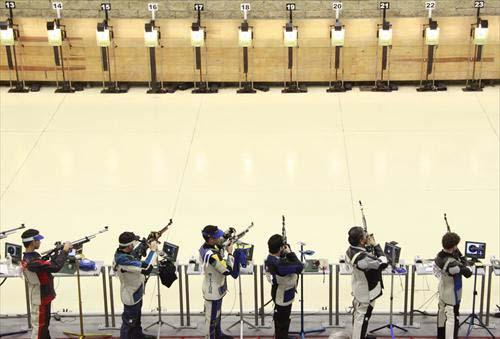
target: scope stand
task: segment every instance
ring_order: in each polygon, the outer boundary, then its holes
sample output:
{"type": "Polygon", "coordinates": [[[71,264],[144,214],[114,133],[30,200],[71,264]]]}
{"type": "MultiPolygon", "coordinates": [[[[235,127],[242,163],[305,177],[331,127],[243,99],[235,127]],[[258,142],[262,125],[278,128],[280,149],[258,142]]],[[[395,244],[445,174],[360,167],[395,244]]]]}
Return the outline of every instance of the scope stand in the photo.
{"type": "MultiPolygon", "coordinates": [[[[421,75],[420,86],[416,89],[418,92],[441,91],[445,91],[448,89],[444,84],[435,82],[435,60],[434,60],[438,45],[427,45],[427,60],[424,58],[422,58],[422,72],[425,67],[425,80],[423,79],[423,75],[421,75]],[[429,77],[432,73],[432,79],[429,79],[429,77]],[[424,61],[426,61],[426,65],[424,68],[424,61]]],[[[423,35],[422,33],[423,41],[423,50],[422,54],[424,54],[425,46],[425,36],[427,27],[431,27],[431,29],[437,29],[437,22],[429,18],[429,24],[423,26],[423,35]]]]}
{"type": "MultiPolygon", "coordinates": [[[[303,339],[305,338],[307,334],[316,333],[321,333],[325,331],[325,327],[321,327],[317,329],[305,330],[305,326],[304,322],[305,318],[304,309],[304,275],[303,270],[300,275],[300,286],[301,284],[300,293],[301,293],[300,300],[300,310],[301,328],[299,332],[289,332],[290,334],[299,336],[303,339]]],[[[305,256],[308,255],[307,251],[304,251],[304,243],[301,243],[300,248],[301,257],[301,261],[305,266],[305,256]]]]}
{"type": "Polygon", "coordinates": [[[112,336],[111,334],[93,333],[84,333],[83,316],[82,302],[81,287],[80,264],[80,260],[75,258],[76,271],[77,275],[78,300],[79,310],[79,323],[80,331],[79,333],[67,331],[62,332],[67,336],[74,337],[78,337],[79,339],[97,337],[103,337],[107,338],[112,336]]]}
{"type": "Polygon", "coordinates": [[[466,334],[466,338],[468,338],[474,326],[477,326],[486,330],[491,337],[495,339],[495,337],[488,327],[484,324],[480,318],[475,312],[476,298],[477,294],[477,266],[474,266],[474,275],[473,296],[472,313],[468,315],[466,319],[460,323],[459,328],[463,325],[467,323],[469,325],[466,334]]]}
{"type": "MultiPolygon", "coordinates": [[[[480,8],[477,8],[477,21],[475,25],[473,24],[471,28],[470,41],[474,46],[473,54],[472,58],[469,58],[469,65],[472,59],[472,75],[470,79],[467,75],[466,86],[462,91],[482,91],[484,86],[481,76],[482,70],[483,60],[482,56],[483,52],[483,45],[476,45],[474,42],[474,35],[475,27],[483,23],[487,26],[488,20],[481,20],[480,15],[480,8]],[[476,74],[476,65],[479,61],[479,75],[476,74]]],[[[468,69],[471,67],[469,66],[468,69]]]]}
{"type": "Polygon", "coordinates": [[[152,327],[158,325],[157,338],[160,338],[161,330],[162,326],[165,325],[169,326],[173,329],[177,330],[179,329],[178,327],[163,321],[162,316],[161,295],[161,283],[159,273],[159,271],[156,276],[157,276],[157,297],[158,305],[157,303],[158,311],[158,320],[155,322],[151,324],[144,329],[146,331],[152,327]]]}
{"type": "Polygon", "coordinates": [[[394,274],[395,268],[394,270],[396,250],[392,250],[391,267],[391,283],[390,304],[390,316],[389,323],[385,325],[370,331],[370,333],[374,333],[380,330],[387,328],[389,329],[391,334],[392,338],[394,338],[394,328],[398,329],[404,332],[408,332],[408,330],[393,323],[393,313],[394,291],[394,274]]]}
{"type": "Polygon", "coordinates": [[[239,290],[239,305],[240,311],[239,313],[240,319],[228,327],[227,326],[227,330],[229,330],[235,326],[240,324],[240,339],[244,338],[243,330],[244,324],[248,325],[249,328],[257,330],[258,328],[254,325],[244,319],[243,312],[243,303],[242,292],[241,271],[240,274],[238,278],[239,290]]]}

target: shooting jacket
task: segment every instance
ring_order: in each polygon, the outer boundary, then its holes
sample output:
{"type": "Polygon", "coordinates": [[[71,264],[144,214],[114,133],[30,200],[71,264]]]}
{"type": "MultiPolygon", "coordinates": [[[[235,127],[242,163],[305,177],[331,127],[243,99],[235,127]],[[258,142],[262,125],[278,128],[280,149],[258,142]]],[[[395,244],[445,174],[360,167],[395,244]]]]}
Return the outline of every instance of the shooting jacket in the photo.
{"type": "Polygon", "coordinates": [[[60,252],[49,260],[42,259],[40,254],[36,252],[29,252],[24,253],[22,261],[23,273],[28,285],[29,300],[31,301],[31,305],[36,306],[49,304],[56,296],[53,280],[54,280],[52,273],[55,273],[61,270],[67,259],[68,253],[64,251],[58,251],[60,252]]]}
{"type": "Polygon", "coordinates": [[[205,243],[199,250],[200,257],[204,278],[202,285],[202,292],[205,300],[213,301],[222,299],[227,294],[227,276],[232,273],[234,265],[234,257],[229,253],[224,260],[224,250],[217,245],[212,246],[205,243]]]}
{"type": "Polygon", "coordinates": [[[124,253],[121,249],[117,249],[114,256],[113,269],[119,279],[121,284],[120,293],[122,303],[129,306],[134,305],[141,301],[145,292],[145,275],[141,272],[149,266],[148,262],[152,259],[154,252],[150,251],[144,261],[138,259],[130,253],[124,253]]]}
{"type": "Polygon", "coordinates": [[[353,270],[351,283],[352,287],[352,294],[356,300],[362,303],[368,303],[376,299],[382,295],[383,285],[382,272],[387,266],[387,259],[379,244],[374,247],[374,253],[369,253],[364,247],[350,246],[346,252],[346,262],[352,266],[353,270]]]}
{"type": "Polygon", "coordinates": [[[472,270],[471,268],[462,256],[459,250],[456,251],[452,254],[446,252],[442,250],[437,255],[435,259],[435,270],[436,274],[439,279],[438,291],[439,293],[439,299],[443,302],[448,305],[454,306],[460,303],[462,292],[462,278],[464,275],[467,279],[472,276],[472,270]]]}
{"type": "Polygon", "coordinates": [[[291,252],[283,256],[279,256],[269,255],[265,261],[265,268],[268,279],[272,284],[271,295],[274,303],[280,306],[287,306],[293,303],[295,297],[299,274],[303,271],[303,263],[298,259],[295,253],[291,252]]]}

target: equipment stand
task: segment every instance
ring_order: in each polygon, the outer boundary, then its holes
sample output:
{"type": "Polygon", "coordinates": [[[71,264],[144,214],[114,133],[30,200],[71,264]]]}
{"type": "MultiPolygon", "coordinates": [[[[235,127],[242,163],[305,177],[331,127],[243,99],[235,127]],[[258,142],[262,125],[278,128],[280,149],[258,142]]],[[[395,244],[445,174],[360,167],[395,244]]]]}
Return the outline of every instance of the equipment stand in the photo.
{"type": "Polygon", "coordinates": [[[488,327],[484,324],[480,318],[475,312],[476,298],[477,294],[477,266],[474,266],[474,275],[473,296],[472,313],[468,315],[466,319],[461,323],[460,322],[459,328],[466,323],[469,325],[467,331],[466,338],[468,338],[474,326],[477,326],[486,330],[491,337],[495,339],[495,337],[488,327]]]}
{"type": "Polygon", "coordinates": [[[330,93],[343,92],[352,89],[352,84],[344,84],[344,66],[343,68],[344,51],[343,47],[344,41],[344,25],[342,25],[339,19],[341,7],[341,3],[337,3],[334,8],[336,13],[336,18],[334,26],[330,26],[330,36],[333,45],[333,33],[342,33],[342,42],[335,43],[334,48],[333,48],[335,50],[334,57],[335,79],[332,83],[332,47],[330,50],[330,66],[329,87],[326,91],[330,93]],[[340,80],[339,77],[339,68],[340,70],[340,80]]]}
{"type": "Polygon", "coordinates": [[[79,321],[80,331],[79,333],[66,331],[63,331],[64,334],[71,337],[77,337],[80,339],[87,338],[108,337],[112,337],[112,334],[86,333],[84,332],[82,303],[81,288],[80,264],[79,259],[76,259],[75,263],[76,267],[77,279],[78,297],[79,311],[79,321]]]}
{"type": "Polygon", "coordinates": [[[158,81],[157,79],[156,60],[156,48],[154,47],[149,47],[150,71],[151,74],[150,87],[147,92],[147,94],[161,94],[168,93],[170,92],[168,90],[164,89],[158,81]]]}
{"type": "MultiPolygon", "coordinates": [[[[325,328],[323,327],[316,329],[309,330],[305,330],[304,321],[305,314],[304,313],[304,275],[302,270],[300,277],[300,286],[301,284],[300,293],[301,293],[300,300],[300,310],[301,328],[299,332],[288,332],[294,335],[299,335],[303,339],[305,338],[307,334],[316,333],[320,333],[325,331],[325,328]]],[[[304,251],[304,243],[300,243],[301,262],[305,265],[305,255],[311,255],[315,252],[311,251],[304,251]]]]}
{"type": "Polygon", "coordinates": [[[66,79],[66,74],[64,62],[63,51],[63,47],[61,46],[54,46],[54,55],[56,66],[56,74],[57,72],[57,67],[60,66],[61,68],[63,80],[62,83],[62,87],[59,86],[59,82],[57,81],[55,93],[74,93],[76,89],[72,87],[71,82],[71,81],[66,79]]]}
{"type": "Polygon", "coordinates": [[[334,58],[335,78],[333,82],[331,79],[332,68],[331,57],[330,58],[330,76],[329,87],[327,90],[328,93],[332,93],[345,92],[352,89],[352,85],[345,83],[343,79],[344,75],[344,70],[343,65],[340,71],[340,77],[338,76],[341,60],[341,53],[343,58],[343,50],[342,46],[335,46],[334,49],[335,49],[334,58]]]}
{"type": "Polygon", "coordinates": [[[389,328],[391,333],[392,338],[394,338],[394,328],[396,328],[405,332],[408,332],[408,330],[393,323],[393,312],[394,290],[394,269],[393,265],[395,265],[395,255],[396,251],[392,250],[391,272],[391,284],[390,305],[390,318],[389,323],[385,325],[370,331],[370,333],[373,333],[382,329],[389,328]]]}
{"type": "MultiPolygon", "coordinates": [[[[376,67],[375,75],[375,81],[374,85],[371,90],[377,92],[390,92],[399,88],[395,85],[390,83],[390,50],[392,47],[392,45],[384,45],[382,47],[381,68],[380,79],[378,79],[378,67],[376,67]],[[384,71],[387,70],[387,80],[384,80],[384,71]]],[[[378,24],[377,33],[377,38],[380,39],[379,32],[379,28],[382,28],[384,30],[390,30],[391,25],[386,19],[386,6],[382,10],[383,21],[382,24],[378,24]]],[[[379,47],[377,46],[376,58],[378,62],[379,47]]]]}
{"type": "Polygon", "coordinates": [[[12,45],[14,46],[6,46],[6,50],[9,70],[9,73],[13,68],[15,71],[16,79],[15,86],[12,86],[12,80],[11,83],[11,87],[8,92],[11,93],[28,93],[30,89],[26,87],[25,84],[24,80],[21,80],[19,74],[19,68],[16,50],[16,46],[12,45]],[[12,59],[12,55],[14,59],[13,61],[12,59]],[[12,47],[12,51],[11,53],[11,49],[12,47]]]}
{"type": "Polygon", "coordinates": [[[237,91],[238,94],[246,93],[251,94],[257,93],[253,86],[253,82],[249,82],[248,79],[248,47],[243,47],[243,64],[244,82],[240,82],[240,87],[237,91]]]}
{"type": "MultiPolygon", "coordinates": [[[[287,68],[289,72],[289,80],[288,85],[285,79],[284,84],[284,88],[281,93],[307,93],[307,86],[301,86],[298,81],[293,81],[293,57],[294,47],[287,47],[287,57],[288,59],[287,68]]],[[[293,25],[293,11],[295,10],[295,6],[291,6],[288,8],[289,14],[289,22],[286,24],[285,29],[287,31],[292,31],[298,28],[293,25]]],[[[298,32],[297,34],[297,40],[298,38],[298,32]]],[[[292,5],[291,3],[287,5],[292,5]]],[[[298,43],[297,46],[298,49],[298,43]]]]}
{"type": "Polygon", "coordinates": [[[474,42],[475,38],[475,29],[482,27],[488,27],[488,20],[482,20],[480,17],[480,11],[481,7],[477,7],[477,19],[476,23],[472,25],[471,29],[470,38],[470,43],[474,45],[473,50],[473,54],[472,58],[469,58],[469,65],[472,60],[472,73],[471,78],[467,77],[466,86],[462,91],[482,91],[484,86],[481,76],[482,72],[483,58],[482,59],[483,49],[483,44],[477,44],[474,42]],[[476,74],[476,65],[479,61],[479,75],[476,74]]]}
{"type": "Polygon", "coordinates": [[[244,324],[248,325],[248,327],[252,329],[256,329],[258,328],[246,320],[244,319],[243,308],[242,288],[241,277],[241,273],[238,278],[239,290],[239,306],[240,310],[239,315],[240,315],[240,319],[228,327],[227,326],[227,330],[229,330],[235,326],[240,324],[240,339],[244,338],[243,330],[244,324]]]}
{"type": "Polygon", "coordinates": [[[288,67],[287,65],[289,72],[289,80],[288,84],[285,80],[284,84],[285,88],[282,91],[282,93],[307,93],[307,89],[305,86],[301,86],[298,81],[294,81],[293,78],[293,52],[294,48],[292,47],[288,47],[288,67]]]}
{"type": "MultiPolygon", "coordinates": [[[[195,72],[198,71],[199,75],[199,80],[197,83],[195,80],[193,84],[195,88],[192,91],[192,93],[197,94],[207,94],[218,93],[218,89],[215,87],[210,87],[208,81],[203,79],[202,59],[201,50],[201,46],[194,46],[195,58],[195,72]]],[[[203,42],[205,39],[205,33],[206,35],[205,27],[201,25],[201,11],[204,10],[204,6],[197,6],[200,4],[195,4],[195,9],[197,13],[197,21],[193,23],[191,27],[192,31],[196,31],[203,30],[203,42]]],[[[204,68],[207,68],[206,64],[204,68]]]]}
{"type": "MultiPolygon", "coordinates": [[[[155,15],[157,8],[155,8],[150,8],[151,14],[151,21],[145,24],[145,34],[150,33],[155,34],[156,42],[153,44],[148,44],[146,41],[146,46],[148,46],[149,57],[150,73],[150,77],[149,88],[146,94],[157,94],[174,93],[176,88],[163,88],[163,81],[158,81],[157,71],[156,52],[158,46],[160,49],[160,59],[161,57],[161,50],[163,46],[161,42],[161,32],[160,27],[155,25],[155,15]]],[[[161,73],[162,68],[160,66],[160,71],[161,73]]]]}
{"type": "Polygon", "coordinates": [[[253,81],[249,81],[248,77],[249,69],[249,47],[252,47],[253,41],[253,27],[248,24],[248,12],[250,9],[250,4],[242,4],[241,9],[243,13],[243,21],[239,28],[239,35],[245,34],[249,35],[250,39],[239,43],[242,48],[243,70],[244,77],[244,81],[242,82],[240,77],[239,85],[239,89],[237,91],[238,94],[253,94],[257,92],[257,90],[264,91],[268,91],[270,87],[262,85],[254,86],[253,81]]]}
{"type": "Polygon", "coordinates": [[[15,82],[14,87],[10,79],[10,86],[9,93],[28,93],[29,89],[25,86],[25,82],[21,78],[19,72],[19,65],[16,50],[16,43],[19,38],[19,31],[18,26],[13,23],[14,16],[13,15],[13,9],[9,6],[9,17],[7,20],[7,24],[13,29],[14,33],[14,43],[11,47],[10,45],[5,46],[6,50],[7,63],[9,71],[9,78],[11,79],[11,71],[14,70],[16,79],[15,82]]]}
{"type": "Polygon", "coordinates": [[[161,283],[159,273],[157,275],[157,290],[158,292],[157,297],[158,305],[157,303],[158,309],[158,320],[155,322],[151,324],[144,329],[146,331],[150,328],[156,325],[158,325],[157,338],[160,338],[161,329],[163,325],[166,325],[176,330],[179,328],[166,322],[162,320],[162,316],[161,297],[161,286],[160,288],[161,283]]]}
{"type": "MultiPolygon", "coordinates": [[[[243,66],[244,80],[243,84],[240,80],[239,87],[240,87],[237,91],[238,94],[244,93],[251,94],[256,93],[256,91],[253,87],[253,82],[248,82],[248,46],[246,45],[242,47],[243,57],[243,66]]],[[[242,9],[244,17],[244,21],[239,28],[240,32],[247,32],[247,34],[250,34],[250,41],[251,41],[249,45],[251,46],[253,39],[253,27],[249,26],[247,19],[250,4],[243,4],[242,9]]]]}
{"type": "MultiPolygon", "coordinates": [[[[105,19],[102,25],[104,29],[109,29],[111,44],[112,48],[108,47],[101,47],[101,57],[103,72],[103,88],[100,93],[109,94],[117,94],[124,93],[128,92],[128,86],[120,86],[116,80],[114,81],[112,80],[111,69],[110,51],[113,50],[113,61],[116,77],[116,58],[114,40],[114,34],[111,26],[109,26],[109,9],[102,9],[105,13],[105,19]],[[105,77],[106,77],[105,73],[107,73],[107,84],[105,77]]],[[[98,30],[100,25],[98,24],[98,30]]]]}
{"type": "MultiPolygon", "coordinates": [[[[55,21],[47,22],[47,29],[60,29],[61,35],[61,41],[60,45],[53,46],[56,80],[56,88],[55,93],[74,93],[76,89],[72,87],[71,80],[67,79],[66,75],[66,71],[64,63],[63,46],[65,39],[66,41],[67,35],[66,30],[64,25],[61,25],[60,19],[61,17],[61,13],[59,8],[56,8],[57,16],[55,21]],[[58,67],[60,67],[62,74],[62,86],[59,86],[59,83],[57,75],[58,73],[58,67]]],[[[71,48],[71,45],[68,46],[71,48]]]]}
{"type": "MultiPolygon", "coordinates": [[[[441,83],[436,83],[435,78],[435,54],[438,48],[437,41],[436,42],[427,44],[427,51],[426,66],[424,67],[425,57],[422,58],[422,67],[421,69],[423,73],[425,67],[425,81],[423,75],[421,74],[420,86],[417,89],[418,92],[441,91],[446,91],[447,87],[441,83]],[[428,79],[430,75],[432,75],[432,79],[428,79]]],[[[427,33],[427,28],[429,28],[429,31],[438,31],[438,26],[437,21],[432,19],[432,8],[429,8],[429,12],[428,23],[423,25],[422,37],[423,44],[422,49],[422,55],[424,55],[425,48],[427,39],[426,35],[427,33]]]]}

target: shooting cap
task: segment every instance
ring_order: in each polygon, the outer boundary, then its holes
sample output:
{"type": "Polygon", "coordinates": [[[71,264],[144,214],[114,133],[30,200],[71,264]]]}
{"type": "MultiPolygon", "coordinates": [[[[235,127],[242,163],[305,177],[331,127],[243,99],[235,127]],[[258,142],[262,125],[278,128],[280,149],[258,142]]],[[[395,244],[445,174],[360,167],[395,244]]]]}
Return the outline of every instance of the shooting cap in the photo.
{"type": "Polygon", "coordinates": [[[140,240],[140,237],[136,235],[132,232],[123,232],[119,237],[119,246],[122,247],[127,247],[131,245],[136,241],[140,240]]]}
{"type": "Polygon", "coordinates": [[[209,238],[217,239],[223,237],[224,235],[224,231],[220,230],[217,226],[212,225],[208,225],[203,228],[202,233],[203,238],[206,240],[209,238]]]}
{"type": "Polygon", "coordinates": [[[44,239],[43,235],[41,235],[39,231],[35,229],[29,229],[27,230],[21,234],[22,242],[25,243],[30,243],[33,241],[38,241],[44,239]]]}
{"type": "Polygon", "coordinates": [[[354,226],[349,230],[348,235],[348,241],[350,245],[354,246],[358,246],[365,235],[365,233],[364,229],[360,226],[354,226]]]}
{"type": "Polygon", "coordinates": [[[284,244],[284,240],[282,235],[278,234],[274,234],[276,235],[271,236],[268,241],[268,248],[270,253],[275,253],[279,252],[279,251],[284,244]]]}

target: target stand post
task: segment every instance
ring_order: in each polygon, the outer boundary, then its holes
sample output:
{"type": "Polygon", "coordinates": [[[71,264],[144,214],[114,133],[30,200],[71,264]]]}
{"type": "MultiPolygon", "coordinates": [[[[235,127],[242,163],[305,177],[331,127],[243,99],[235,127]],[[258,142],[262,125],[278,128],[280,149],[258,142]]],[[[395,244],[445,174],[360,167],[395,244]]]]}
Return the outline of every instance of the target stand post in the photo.
{"type": "Polygon", "coordinates": [[[17,47],[19,46],[24,47],[20,42],[20,32],[19,25],[14,23],[14,18],[13,11],[16,7],[15,1],[6,1],[5,6],[9,13],[9,16],[6,21],[0,22],[0,41],[1,45],[5,46],[7,65],[9,72],[9,80],[10,86],[9,93],[28,93],[30,89],[26,87],[25,82],[22,76],[23,70],[22,63],[19,63],[19,57],[17,47]],[[13,71],[15,75],[15,80],[12,80],[12,75],[13,71]]]}

